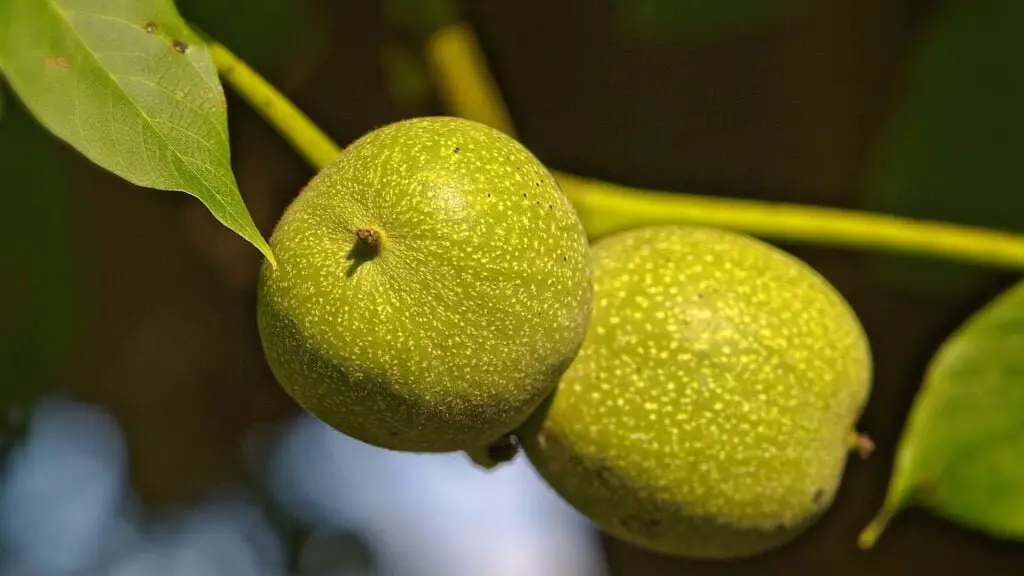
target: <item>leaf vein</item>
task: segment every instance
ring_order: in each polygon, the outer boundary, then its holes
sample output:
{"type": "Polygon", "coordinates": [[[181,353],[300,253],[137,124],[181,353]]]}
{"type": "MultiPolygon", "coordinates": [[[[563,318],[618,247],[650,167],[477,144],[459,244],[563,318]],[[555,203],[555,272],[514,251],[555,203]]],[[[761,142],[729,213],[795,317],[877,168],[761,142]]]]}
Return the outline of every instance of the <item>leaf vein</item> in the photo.
{"type": "MultiPolygon", "coordinates": [[[[238,210],[230,208],[223,198],[224,190],[214,190],[199,173],[189,164],[189,160],[194,161],[177,149],[155,125],[153,120],[131,96],[117,80],[117,76],[104,67],[98,55],[91,45],[82,37],[78,29],[73,25],[68,17],[68,13],[78,13],[110,20],[132,26],[123,20],[106,15],[82,11],[67,10],[57,4],[52,0],[46,0],[47,4],[55,14],[59,16],[63,24],[67,28],[83,49],[83,53],[88,54],[100,70],[105,73],[112,83],[118,90],[132,105],[132,110],[147,123],[152,131],[185,166],[198,181],[197,187],[203,188],[211,197],[216,198],[219,204],[235,218],[238,210]]],[[[182,175],[176,163],[172,162],[177,179],[177,186],[181,186],[184,190],[187,180],[182,175]]],[[[228,187],[228,193],[237,191],[237,184],[228,187]]],[[[193,62],[193,67],[205,81],[206,79],[193,62]]],[[[85,134],[79,117],[79,129],[85,134]]],[[[118,159],[123,164],[124,160],[119,152],[118,159]]],[[[230,182],[227,178],[222,176],[222,180],[230,182]]],[[[76,98],[78,93],[76,89],[76,98]]]]}

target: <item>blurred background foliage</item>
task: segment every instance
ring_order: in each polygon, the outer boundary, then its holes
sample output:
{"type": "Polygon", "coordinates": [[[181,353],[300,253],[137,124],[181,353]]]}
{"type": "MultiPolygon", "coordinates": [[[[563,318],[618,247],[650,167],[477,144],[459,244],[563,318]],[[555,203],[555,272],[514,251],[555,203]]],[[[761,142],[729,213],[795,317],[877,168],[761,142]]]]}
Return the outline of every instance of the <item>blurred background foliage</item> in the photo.
{"type": "MultiPolygon", "coordinates": [[[[952,2],[933,17],[902,65],[901,93],[895,98],[893,113],[883,130],[867,176],[868,208],[915,217],[955,221],[1017,231],[1024,230],[1024,195],[1017,191],[1024,189],[1024,173],[1015,166],[1024,144],[1024,115],[1019,110],[1019,96],[1024,93],[1024,76],[1007,72],[1024,52],[1024,37],[1016,27],[1024,21],[1024,2],[984,1],[980,2],[952,2]]],[[[991,280],[991,274],[963,266],[926,264],[909,258],[886,263],[890,275],[896,282],[916,282],[933,290],[966,290],[991,280]]]]}
{"type": "Polygon", "coordinates": [[[69,355],[74,344],[72,333],[77,318],[79,298],[77,268],[79,261],[76,239],[75,199],[72,194],[70,174],[54,167],[65,161],[60,144],[41,129],[19,104],[0,89],[0,100],[5,100],[0,117],[0,172],[5,190],[32,192],[5,194],[5,222],[0,228],[0,270],[4,271],[0,292],[0,449],[6,450],[17,432],[23,430],[30,407],[50,387],[64,378],[69,355]]]}
{"type": "MultiPolygon", "coordinates": [[[[663,558],[600,536],[540,484],[523,460],[488,474],[470,467],[461,456],[394,455],[350,441],[308,418],[277,387],[262,358],[253,314],[259,254],[184,195],[138,190],[88,163],[43,132],[7,93],[0,122],[0,187],[32,194],[6,194],[0,240],[0,419],[6,456],[0,483],[0,573],[29,576],[113,574],[406,575],[790,574],[1019,573],[1024,570],[1024,547],[983,537],[922,513],[909,511],[871,552],[858,551],[854,538],[883,498],[896,440],[929,356],[962,319],[1016,279],[1013,275],[915,260],[783,244],[827,276],[856,307],[871,338],[876,364],[875,390],[861,425],[879,444],[872,460],[851,462],[837,501],[823,520],[794,544],[752,560],[712,563],[663,558]]],[[[1014,161],[1024,147],[1024,84],[1015,64],[1024,51],[1024,5],[1016,0],[747,0],[731,2],[650,0],[526,0],[511,2],[368,0],[177,0],[183,14],[256,67],[342,144],[397,118],[444,112],[421,52],[433,29],[462,17],[474,26],[525,144],[552,167],[644,187],[877,210],[1020,230],[1024,227],[1022,176],[1014,161]]],[[[259,117],[228,92],[233,163],[243,195],[264,235],[311,174],[303,162],[259,117]]]]}
{"type": "Polygon", "coordinates": [[[765,24],[764,19],[783,15],[788,7],[788,0],[734,0],[730,2],[721,2],[713,0],[619,0],[619,9],[623,22],[634,27],[639,34],[650,36],[662,35],[668,37],[674,35],[701,36],[709,40],[750,31],[765,24]]]}

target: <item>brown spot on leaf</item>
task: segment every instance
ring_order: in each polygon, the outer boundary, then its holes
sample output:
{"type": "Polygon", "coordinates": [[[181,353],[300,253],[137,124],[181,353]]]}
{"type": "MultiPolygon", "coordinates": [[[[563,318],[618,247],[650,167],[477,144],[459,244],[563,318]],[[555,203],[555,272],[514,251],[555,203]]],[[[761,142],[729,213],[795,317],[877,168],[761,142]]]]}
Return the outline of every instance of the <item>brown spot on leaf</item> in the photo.
{"type": "Polygon", "coordinates": [[[818,488],[814,493],[812,497],[812,502],[815,504],[820,504],[824,496],[824,490],[818,488]]]}
{"type": "Polygon", "coordinates": [[[910,493],[914,495],[920,502],[927,502],[932,499],[933,499],[938,488],[937,482],[934,477],[927,477],[919,480],[911,487],[910,493]]]}
{"type": "Polygon", "coordinates": [[[174,39],[172,42],[173,49],[180,54],[185,54],[189,49],[189,45],[181,40],[174,39]]]}
{"type": "Polygon", "coordinates": [[[56,57],[50,57],[46,59],[45,64],[47,70],[66,70],[69,66],[66,58],[62,56],[58,56],[56,57]]]}
{"type": "Polygon", "coordinates": [[[158,26],[156,22],[152,21],[145,22],[144,28],[147,33],[153,34],[158,31],[158,26]]]}

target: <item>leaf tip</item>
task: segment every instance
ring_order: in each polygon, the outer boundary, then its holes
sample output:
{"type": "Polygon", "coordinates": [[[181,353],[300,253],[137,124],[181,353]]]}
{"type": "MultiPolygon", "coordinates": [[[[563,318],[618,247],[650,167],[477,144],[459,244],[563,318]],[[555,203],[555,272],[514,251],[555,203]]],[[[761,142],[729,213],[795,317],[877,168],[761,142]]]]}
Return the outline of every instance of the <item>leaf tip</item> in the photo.
{"type": "Polygon", "coordinates": [[[277,264],[276,259],[268,245],[265,247],[261,247],[261,250],[264,254],[272,270],[277,270],[277,264]]]}
{"type": "Polygon", "coordinates": [[[863,550],[867,550],[873,547],[897,511],[898,509],[896,503],[890,501],[885,504],[879,512],[861,532],[858,537],[858,546],[863,550]]]}
{"type": "Polygon", "coordinates": [[[269,244],[263,236],[256,231],[253,235],[246,235],[245,238],[249,240],[251,244],[259,250],[262,254],[272,270],[277,270],[277,265],[276,258],[269,244]]]}

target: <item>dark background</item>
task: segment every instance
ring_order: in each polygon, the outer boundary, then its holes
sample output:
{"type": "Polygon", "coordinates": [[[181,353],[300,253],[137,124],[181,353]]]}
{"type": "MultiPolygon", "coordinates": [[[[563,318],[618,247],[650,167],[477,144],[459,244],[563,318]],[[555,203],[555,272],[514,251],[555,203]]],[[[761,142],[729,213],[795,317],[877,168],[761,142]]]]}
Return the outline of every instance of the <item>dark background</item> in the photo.
{"type": "MultiPolygon", "coordinates": [[[[1013,162],[1024,148],[1024,90],[1019,71],[1024,3],[1005,1],[864,0],[735,2],[736,12],[682,14],[659,0],[522,0],[514,2],[462,2],[464,17],[474,25],[524,143],[553,168],[639,186],[709,194],[887,211],[1006,228],[1024,229],[1020,171],[1013,162]]],[[[254,320],[254,285],[260,256],[186,195],[138,189],[96,168],[34,126],[8,93],[0,131],[0,188],[6,209],[0,298],[1,395],[8,414],[8,448],[16,446],[33,400],[55,391],[106,408],[124,430],[131,488],[147,510],[192,506],[218,484],[248,481],[246,441],[253,431],[297,417],[299,410],[278,388],[262,358],[254,320]]],[[[874,391],[860,425],[879,446],[868,462],[852,459],[836,502],[822,521],[791,545],[751,560],[711,563],[661,558],[608,539],[603,542],[612,574],[1016,574],[1024,572],[1024,547],[991,539],[915,510],[901,514],[872,551],[858,551],[855,537],[881,504],[899,434],[930,354],[965,317],[1019,277],[962,266],[781,244],[819,269],[850,301],[868,330],[876,363],[874,391]]],[[[342,145],[390,120],[444,112],[417,53],[422,37],[415,21],[390,17],[383,3],[369,0],[261,0],[249,2],[178,0],[180,10],[259,69],[342,145]]],[[[247,205],[264,235],[312,172],[265,123],[228,91],[233,163],[247,205]]]]}

